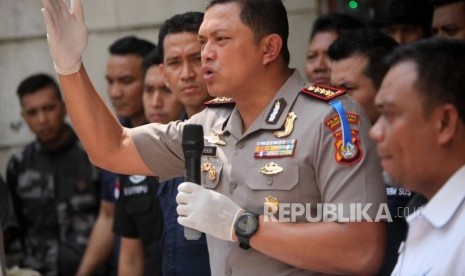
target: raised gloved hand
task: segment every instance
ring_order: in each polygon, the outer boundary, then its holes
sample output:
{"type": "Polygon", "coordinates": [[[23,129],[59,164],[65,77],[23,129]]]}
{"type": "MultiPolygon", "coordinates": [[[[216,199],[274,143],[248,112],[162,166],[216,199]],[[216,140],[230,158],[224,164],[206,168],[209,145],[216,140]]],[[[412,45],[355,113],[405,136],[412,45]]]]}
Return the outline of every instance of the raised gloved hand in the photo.
{"type": "Polygon", "coordinates": [[[85,23],[82,4],[79,0],[71,0],[71,9],[69,10],[63,0],[42,0],[43,5],[42,12],[43,17],[46,24],[47,32],[47,39],[52,57],[54,61],[54,65],[56,72],[62,75],[67,75],[77,72],[81,66],[81,57],[87,45],[87,28],[85,23]]]}
{"type": "Polygon", "coordinates": [[[183,226],[195,229],[223,240],[233,241],[234,224],[237,219],[244,211],[239,206],[226,196],[212,190],[204,188],[197,184],[189,182],[184,182],[177,187],[179,192],[176,198],[178,205],[177,209],[178,217],[178,222],[183,226]]]}

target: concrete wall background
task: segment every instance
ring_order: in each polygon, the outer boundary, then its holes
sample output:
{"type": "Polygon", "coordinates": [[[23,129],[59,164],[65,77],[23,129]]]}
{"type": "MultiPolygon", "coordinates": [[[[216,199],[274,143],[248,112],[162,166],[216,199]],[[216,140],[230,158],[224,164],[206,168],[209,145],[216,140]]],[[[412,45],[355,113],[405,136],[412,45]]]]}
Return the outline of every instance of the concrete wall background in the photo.
{"type": "MultiPolygon", "coordinates": [[[[40,14],[41,2],[37,0],[0,0],[0,7],[0,175],[5,176],[6,163],[10,157],[17,149],[34,138],[20,116],[20,107],[15,92],[17,86],[22,79],[34,73],[43,72],[55,75],[45,36],[45,28],[40,14]]],[[[159,28],[163,21],[175,14],[190,11],[204,11],[205,0],[139,0],[135,1],[123,0],[80,0],[83,2],[87,24],[89,29],[89,43],[83,58],[87,70],[94,84],[104,99],[108,102],[106,96],[104,74],[106,63],[108,57],[107,48],[113,41],[125,35],[132,34],[156,42],[159,28]]],[[[289,46],[291,54],[291,66],[299,69],[303,72],[307,43],[311,25],[317,15],[317,0],[283,0],[288,11],[290,28],[289,46]]]]}

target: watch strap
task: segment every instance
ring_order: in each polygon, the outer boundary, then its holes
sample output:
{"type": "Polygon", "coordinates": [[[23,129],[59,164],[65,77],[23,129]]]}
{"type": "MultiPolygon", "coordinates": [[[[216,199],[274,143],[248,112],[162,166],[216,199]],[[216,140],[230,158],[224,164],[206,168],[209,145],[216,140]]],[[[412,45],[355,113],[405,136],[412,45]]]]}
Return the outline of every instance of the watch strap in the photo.
{"type": "Polygon", "coordinates": [[[254,215],[257,220],[257,226],[254,232],[249,235],[242,235],[236,231],[236,235],[239,243],[239,247],[246,250],[249,249],[250,249],[250,238],[255,234],[258,229],[259,214],[258,214],[251,212],[246,212],[241,215],[254,215]]]}

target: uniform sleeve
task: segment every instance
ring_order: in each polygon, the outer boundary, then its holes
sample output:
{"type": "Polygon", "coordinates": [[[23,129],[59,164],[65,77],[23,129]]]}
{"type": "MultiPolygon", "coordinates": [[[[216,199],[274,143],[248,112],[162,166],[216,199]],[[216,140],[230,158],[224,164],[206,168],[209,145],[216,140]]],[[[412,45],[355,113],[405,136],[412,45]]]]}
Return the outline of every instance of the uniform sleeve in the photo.
{"type": "Polygon", "coordinates": [[[221,119],[230,114],[231,108],[222,109],[218,108],[211,112],[208,108],[193,116],[188,120],[183,122],[179,121],[172,122],[168,124],[162,124],[154,123],[145,125],[131,129],[132,138],[141,157],[154,174],[159,177],[160,182],[184,175],[184,156],[182,148],[182,131],[185,124],[199,124],[203,126],[204,134],[210,131],[221,119]]]}
{"type": "Polygon", "coordinates": [[[165,125],[163,124],[154,123],[145,125],[131,129],[132,137],[134,142],[141,157],[152,172],[160,178],[160,181],[165,181],[172,178],[184,175],[184,158],[182,148],[182,130],[184,123],[179,121],[175,121],[165,125]]]}
{"type": "Polygon", "coordinates": [[[328,113],[325,117],[325,121],[320,124],[319,131],[319,141],[315,146],[316,158],[315,162],[317,174],[317,180],[323,203],[335,203],[342,204],[344,212],[344,219],[349,217],[353,219],[355,214],[358,219],[364,220],[368,219],[360,211],[367,207],[366,212],[371,219],[374,219],[380,207],[380,204],[386,202],[386,195],[382,177],[382,172],[373,141],[369,137],[368,133],[371,125],[361,107],[356,103],[346,97],[341,97],[341,101],[347,115],[352,117],[349,122],[354,147],[350,153],[345,153],[341,150],[342,138],[342,131],[340,127],[331,129],[328,125],[328,120],[337,116],[337,112],[333,108],[328,109],[328,113]]]}

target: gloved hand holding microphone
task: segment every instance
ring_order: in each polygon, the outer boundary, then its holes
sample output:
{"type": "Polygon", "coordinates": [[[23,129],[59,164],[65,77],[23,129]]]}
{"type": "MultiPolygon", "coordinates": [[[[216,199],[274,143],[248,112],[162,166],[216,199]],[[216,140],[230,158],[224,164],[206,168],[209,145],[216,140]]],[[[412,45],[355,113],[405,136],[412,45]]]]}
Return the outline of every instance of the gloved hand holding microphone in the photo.
{"type": "Polygon", "coordinates": [[[234,225],[237,219],[244,211],[243,209],[226,196],[220,193],[205,188],[197,184],[190,182],[184,182],[178,186],[178,194],[176,198],[178,205],[177,209],[178,217],[178,222],[182,225],[216,237],[223,240],[234,241],[234,225]]]}
{"type": "Polygon", "coordinates": [[[87,29],[84,18],[83,8],[80,0],[71,0],[71,10],[67,7],[63,0],[42,0],[43,6],[42,10],[42,15],[46,24],[47,34],[47,39],[52,57],[54,61],[54,66],[57,73],[63,75],[67,75],[75,73],[80,70],[82,59],[82,55],[87,45],[88,37],[87,29]]]}

